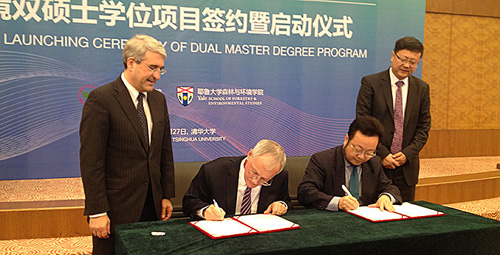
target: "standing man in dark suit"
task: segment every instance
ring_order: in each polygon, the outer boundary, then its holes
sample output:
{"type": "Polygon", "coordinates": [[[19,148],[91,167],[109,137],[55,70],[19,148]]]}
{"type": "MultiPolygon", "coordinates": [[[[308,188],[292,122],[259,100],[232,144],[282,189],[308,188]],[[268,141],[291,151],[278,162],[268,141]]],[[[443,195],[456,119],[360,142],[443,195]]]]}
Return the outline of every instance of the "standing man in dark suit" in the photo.
{"type": "Polygon", "coordinates": [[[123,49],[123,62],[125,70],[116,80],[92,91],[84,104],[80,129],[80,165],[85,194],[85,209],[84,214],[89,216],[89,226],[93,236],[93,254],[114,254],[114,226],[118,224],[142,221],[165,220],[169,219],[173,210],[170,198],[174,198],[174,171],[168,111],[164,95],[153,88],[155,84],[165,72],[164,67],[166,51],[156,39],[145,35],[136,35],[127,42],[123,49]]]}
{"type": "Polygon", "coordinates": [[[313,154],[306,169],[302,182],[299,185],[297,194],[299,203],[307,207],[333,211],[344,210],[352,210],[357,208],[361,205],[368,205],[373,204],[381,210],[395,211],[393,204],[401,202],[400,192],[385,175],[383,169],[380,158],[375,155],[376,148],[383,133],[383,128],[379,121],[372,117],[367,116],[355,119],[350,126],[343,145],[313,154]]]}
{"type": "Polygon", "coordinates": [[[255,147],[248,152],[247,156],[219,158],[203,165],[193,180],[183,199],[183,209],[184,213],[194,219],[223,220],[225,215],[260,213],[268,213],[276,215],[284,215],[291,206],[291,202],[288,191],[288,172],[284,168],[286,161],[286,156],[281,146],[274,141],[266,140],[260,140],[255,147]]]}
{"type": "Polygon", "coordinates": [[[378,119],[384,127],[385,132],[377,149],[377,154],[381,157],[386,174],[394,183],[400,189],[403,201],[413,201],[415,197],[415,187],[418,181],[419,171],[419,152],[427,142],[429,130],[431,126],[429,85],[412,74],[416,69],[422,57],[424,48],[421,42],[413,37],[405,37],[398,40],[395,44],[391,59],[391,66],[388,70],[362,78],[356,106],[356,116],[372,116],[378,119]]]}

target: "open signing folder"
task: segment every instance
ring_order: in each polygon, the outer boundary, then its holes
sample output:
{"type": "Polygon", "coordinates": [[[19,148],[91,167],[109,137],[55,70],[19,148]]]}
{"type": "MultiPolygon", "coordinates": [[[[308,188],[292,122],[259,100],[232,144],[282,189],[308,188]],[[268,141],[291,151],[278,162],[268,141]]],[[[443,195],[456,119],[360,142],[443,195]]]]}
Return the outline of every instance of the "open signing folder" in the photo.
{"type": "Polygon", "coordinates": [[[382,211],[378,208],[365,206],[361,206],[354,210],[346,211],[349,213],[370,221],[373,222],[380,222],[411,219],[431,217],[444,216],[445,214],[441,212],[427,208],[417,205],[406,202],[401,205],[394,205],[395,212],[382,211]]]}
{"type": "Polygon", "coordinates": [[[301,227],[299,225],[276,215],[264,214],[255,214],[253,215],[235,216],[230,218],[226,218],[222,221],[209,221],[205,220],[199,221],[193,221],[188,223],[213,239],[217,239],[231,237],[266,233],[297,229],[301,227]]]}

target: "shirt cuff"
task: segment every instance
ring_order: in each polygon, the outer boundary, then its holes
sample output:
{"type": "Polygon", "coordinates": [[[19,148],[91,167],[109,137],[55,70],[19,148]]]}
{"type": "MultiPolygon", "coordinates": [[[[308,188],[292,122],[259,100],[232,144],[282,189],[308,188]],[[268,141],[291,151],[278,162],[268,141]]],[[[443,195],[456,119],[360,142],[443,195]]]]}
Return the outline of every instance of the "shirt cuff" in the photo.
{"type": "Polygon", "coordinates": [[[89,218],[95,218],[107,215],[107,212],[104,212],[102,213],[90,215],[89,214],[89,218]]]}
{"type": "Polygon", "coordinates": [[[276,201],[279,202],[285,206],[288,211],[288,206],[286,202],[282,201],[276,201]]]}
{"type": "Polygon", "coordinates": [[[334,196],[326,207],[325,210],[334,211],[339,211],[338,205],[341,198],[342,197],[339,197],[335,196],[335,198],[334,196]]]}
{"type": "Polygon", "coordinates": [[[196,215],[201,218],[204,219],[205,219],[203,215],[205,210],[211,205],[208,205],[196,211],[196,215]]]}

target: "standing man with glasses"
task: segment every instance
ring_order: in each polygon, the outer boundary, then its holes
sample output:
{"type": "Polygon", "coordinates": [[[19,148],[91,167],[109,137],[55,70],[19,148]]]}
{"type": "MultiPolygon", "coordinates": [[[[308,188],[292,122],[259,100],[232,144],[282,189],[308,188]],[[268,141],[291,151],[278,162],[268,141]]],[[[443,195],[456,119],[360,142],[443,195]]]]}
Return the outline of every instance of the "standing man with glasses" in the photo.
{"type": "Polygon", "coordinates": [[[401,203],[400,192],[385,175],[380,158],[376,156],[376,149],[383,132],[383,128],[380,122],[372,117],[366,116],[355,119],[350,126],[343,145],[316,153],[311,156],[302,181],[299,185],[297,194],[299,203],[306,207],[332,211],[357,209],[360,205],[369,205],[380,208],[382,210],[394,211],[393,203],[401,203]]]}
{"type": "Polygon", "coordinates": [[[226,215],[235,215],[257,213],[284,215],[291,206],[288,188],[288,173],[285,169],[286,157],[282,147],[274,141],[262,140],[245,156],[235,157],[225,157],[217,159],[202,165],[198,173],[193,179],[189,188],[183,198],[183,211],[193,219],[223,220],[226,215]]]}
{"type": "Polygon", "coordinates": [[[93,236],[93,254],[114,254],[114,226],[118,224],[145,221],[166,220],[170,218],[173,208],[170,199],[174,197],[174,170],[171,141],[169,117],[165,96],[154,88],[155,84],[165,72],[164,67],[166,52],[160,42],[150,36],[137,35],[127,41],[123,49],[123,63],[125,70],[116,80],[92,91],[89,95],[83,108],[80,130],[80,166],[85,195],[85,209],[84,214],[88,216],[89,226],[93,236]]]}
{"type": "Polygon", "coordinates": [[[372,116],[378,119],[384,127],[385,132],[377,148],[378,155],[382,158],[382,162],[386,174],[400,190],[403,201],[413,201],[415,197],[415,187],[418,181],[419,171],[419,152],[427,142],[429,130],[431,126],[430,106],[429,85],[420,79],[412,75],[416,69],[422,57],[424,48],[421,42],[413,37],[405,37],[398,40],[395,44],[391,59],[391,66],[388,70],[362,78],[356,106],[356,116],[372,116]]]}

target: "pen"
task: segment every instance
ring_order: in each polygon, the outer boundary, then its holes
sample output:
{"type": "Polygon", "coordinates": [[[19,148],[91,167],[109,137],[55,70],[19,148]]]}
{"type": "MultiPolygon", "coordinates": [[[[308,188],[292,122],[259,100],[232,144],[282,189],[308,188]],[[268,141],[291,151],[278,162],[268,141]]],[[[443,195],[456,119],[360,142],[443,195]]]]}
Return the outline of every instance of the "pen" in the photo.
{"type": "Polygon", "coordinates": [[[221,212],[222,214],[220,207],[219,208],[218,204],[215,199],[213,199],[214,205],[218,210],[220,214],[221,212]]]}
{"type": "Polygon", "coordinates": [[[352,196],[352,195],[346,187],[345,185],[342,185],[342,189],[345,191],[346,195],[352,196]]]}

